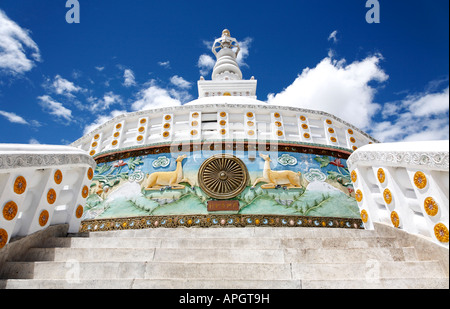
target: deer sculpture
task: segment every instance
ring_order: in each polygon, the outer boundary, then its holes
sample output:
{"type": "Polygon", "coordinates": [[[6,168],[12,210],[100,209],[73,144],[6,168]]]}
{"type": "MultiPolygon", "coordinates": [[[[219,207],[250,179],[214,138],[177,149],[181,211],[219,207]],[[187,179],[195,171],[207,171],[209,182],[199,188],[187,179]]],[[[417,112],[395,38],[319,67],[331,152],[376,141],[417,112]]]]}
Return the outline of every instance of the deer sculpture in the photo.
{"type": "Polygon", "coordinates": [[[143,186],[144,190],[159,190],[163,189],[168,188],[175,190],[184,189],[185,187],[184,185],[180,185],[180,183],[185,182],[190,183],[191,187],[193,186],[192,182],[188,179],[184,179],[183,176],[182,166],[182,162],[187,156],[183,155],[176,158],[177,166],[175,171],[165,172],[155,172],[147,176],[142,186],[143,186]]]}
{"type": "Polygon", "coordinates": [[[250,188],[254,189],[257,184],[261,182],[267,183],[261,186],[262,189],[272,189],[282,187],[286,189],[295,188],[301,188],[302,186],[300,182],[301,172],[295,172],[286,170],[284,171],[272,171],[270,165],[271,160],[269,155],[260,154],[260,157],[264,159],[265,161],[264,169],[263,173],[263,177],[257,178],[252,187],[250,188]]]}

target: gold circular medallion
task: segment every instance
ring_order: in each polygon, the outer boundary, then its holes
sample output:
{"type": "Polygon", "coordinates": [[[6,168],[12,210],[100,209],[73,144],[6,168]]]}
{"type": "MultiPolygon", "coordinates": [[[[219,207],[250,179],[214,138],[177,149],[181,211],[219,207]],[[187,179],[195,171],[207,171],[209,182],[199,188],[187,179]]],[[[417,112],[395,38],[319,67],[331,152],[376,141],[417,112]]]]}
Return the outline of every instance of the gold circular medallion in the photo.
{"type": "Polygon", "coordinates": [[[140,134],[137,138],[138,143],[139,142],[142,141],[144,137],[141,135],[140,134]]]}
{"type": "Polygon", "coordinates": [[[82,217],[84,211],[83,206],[79,205],[78,205],[76,209],[75,215],[78,219],[82,217]]]}
{"type": "Polygon", "coordinates": [[[254,126],[254,122],[250,121],[249,122],[248,120],[247,125],[250,127],[254,126]]]}
{"type": "Polygon", "coordinates": [[[277,133],[278,136],[282,136],[283,134],[284,133],[280,130],[278,130],[277,133]]]}
{"type": "Polygon", "coordinates": [[[49,204],[54,204],[56,200],[56,193],[54,189],[49,189],[49,190],[47,194],[47,200],[49,204]]]}
{"type": "Polygon", "coordinates": [[[248,133],[249,136],[252,136],[256,133],[252,130],[249,130],[248,133]]]}
{"type": "Polygon", "coordinates": [[[361,212],[361,221],[362,219],[363,223],[367,223],[368,219],[368,214],[366,210],[364,208],[361,212]]]}
{"type": "Polygon", "coordinates": [[[167,121],[170,121],[172,117],[169,115],[167,115],[163,118],[167,121]]]}
{"type": "Polygon", "coordinates": [[[398,213],[395,211],[394,210],[391,214],[391,221],[394,226],[394,227],[398,228],[400,225],[400,219],[398,213]]]}
{"type": "Polygon", "coordinates": [[[427,179],[424,173],[420,171],[419,171],[415,173],[414,178],[414,183],[418,189],[423,189],[426,187],[427,183],[427,179]]]}
{"type": "Polygon", "coordinates": [[[170,133],[166,131],[164,132],[163,133],[163,137],[166,138],[170,135],[170,133]]]}
{"type": "Polygon", "coordinates": [[[357,140],[353,137],[350,138],[351,143],[355,143],[356,141],[357,140]]]}
{"type": "Polygon", "coordinates": [[[5,229],[0,229],[0,249],[3,248],[6,244],[8,240],[8,234],[5,229]]]}
{"type": "Polygon", "coordinates": [[[141,127],[137,130],[141,133],[145,131],[145,127],[141,127]]]}
{"type": "Polygon", "coordinates": [[[227,116],[226,112],[220,112],[220,117],[225,118],[227,116]]]}
{"type": "Polygon", "coordinates": [[[47,210],[43,210],[40,214],[39,219],[39,223],[41,227],[42,225],[42,227],[46,225],[49,219],[49,214],[47,210]]]}
{"type": "Polygon", "coordinates": [[[54,176],[54,180],[56,184],[60,184],[62,182],[63,178],[62,172],[60,170],[56,170],[58,171],[55,171],[54,176]]]}
{"type": "Polygon", "coordinates": [[[334,143],[338,142],[336,141],[338,140],[334,137],[331,137],[330,140],[334,143]]]}
{"type": "Polygon", "coordinates": [[[328,119],[327,118],[326,123],[329,125],[333,124],[332,123],[332,121],[328,119]]]}
{"type": "Polygon", "coordinates": [[[81,193],[83,198],[87,198],[87,197],[89,193],[89,188],[86,186],[84,186],[81,193]]]}
{"type": "Polygon", "coordinates": [[[17,194],[22,194],[25,192],[27,185],[26,179],[22,176],[18,176],[15,181],[14,186],[14,192],[17,194]]]}
{"type": "Polygon", "coordinates": [[[10,221],[10,220],[14,219],[17,214],[18,210],[18,207],[16,203],[12,201],[10,201],[6,203],[3,208],[3,216],[6,220],[10,221]]]}
{"type": "Polygon", "coordinates": [[[280,114],[278,113],[274,113],[274,117],[276,118],[280,118],[280,114]]]}
{"type": "Polygon", "coordinates": [[[195,112],[192,114],[192,118],[198,118],[199,117],[199,113],[197,112],[195,112]]]}
{"type": "Polygon", "coordinates": [[[389,189],[385,189],[383,193],[383,196],[384,200],[387,204],[391,204],[392,200],[392,194],[390,190],[389,189]]]}
{"type": "Polygon", "coordinates": [[[301,127],[305,130],[309,129],[308,128],[308,125],[306,124],[302,124],[301,127]]]}
{"type": "Polygon", "coordinates": [[[438,212],[439,208],[435,200],[431,197],[427,197],[424,202],[424,208],[426,213],[430,216],[435,216],[438,212]]]}
{"type": "Polygon", "coordinates": [[[164,129],[169,129],[170,127],[170,123],[166,123],[163,125],[164,129]]]}
{"type": "Polygon", "coordinates": [[[119,132],[115,132],[113,136],[116,138],[121,134],[119,132]]]}
{"type": "Polygon", "coordinates": [[[309,139],[310,138],[310,134],[309,133],[305,133],[303,134],[304,138],[309,139]]]}
{"type": "Polygon", "coordinates": [[[113,140],[112,143],[113,146],[115,146],[119,143],[118,142],[117,140],[113,140]]]}
{"type": "Polygon", "coordinates": [[[355,146],[354,146],[352,147],[353,151],[355,151],[359,148],[355,146]]]}
{"type": "Polygon", "coordinates": [[[95,150],[91,150],[90,153],[91,156],[95,155],[96,151],[95,150]]]}
{"type": "Polygon", "coordinates": [[[385,178],[386,176],[384,170],[381,168],[379,168],[377,172],[377,177],[380,183],[384,183],[385,182],[385,178]]]}
{"type": "Polygon", "coordinates": [[[203,162],[199,170],[198,177],[198,182],[202,190],[209,196],[213,198],[222,200],[234,198],[244,191],[247,185],[249,177],[247,169],[244,163],[238,158],[232,155],[226,154],[219,154],[211,157],[203,162]]]}
{"type": "Polygon", "coordinates": [[[354,184],[357,180],[357,175],[356,171],[353,170],[351,173],[351,179],[354,184]]]}
{"type": "Polygon", "coordinates": [[[145,118],[140,120],[140,124],[145,124],[147,121],[145,118]]]}
{"type": "Polygon", "coordinates": [[[306,121],[306,117],[302,115],[301,117],[300,115],[300,120],[302,121],[306,121]]]}
{"type": "Polygon", "coordinates": [[[94,137],[95,141],[96,140],[101,136],[98,134],[96,134],[94,137]]]}
{"type": "Polygon", "coordinates": [[[249,112],[246,114],[248,118],[253,118],[254,114],[251,112],[249,112]]]}
{"type": "Polygon", "coordinates": [[[354,133],[352,129],[348,129],[348,132],[347,130],[348,134],[353,135],[354,133]]]}
{"type": "Polygon", "coordinates": [[[118,129],[120,129],[122,126],[122,124],[118,123],[120,124],[117,124],[115,128],[118,129]]]}
{"type": "Polygon", "coordinates": [[[328,132],[331,134],[333,134],[335,132],[333,128],[328,128],[328,132]]]}
{"type": "Polygon", "coordinates": [[[277,127],[281,127],[282,125],[282,123],[278,121],[276,121],[275,124],[277,127]]]}
{"type": "Polygon", "coordinates": [[[357,202],[361,202],[363,198],[363,194],[362,194],[361,190],[358,189],[355,194],[355,200],[356,198],[357,202]]]}
{"type": "Polygon", "coordinates": [[[92,149],[93,148],[97,147],[98,143],[97,142],[93,142],[91,145],[92,149]]]}
{"type": "Polygon", "coordinates": [[[191,126],[195,127],[198,126],[198,121],[192,121],[191,124],[191,126]]]}
{"type": "Polygon", "coordinates": [[[190,134],[193,136],[197,135],[198,133],[198,131],[196,130],[191,130],[190,134]]]}
{"type": "Polygon", "coordinates": [[[92,180],[94,175],[93,169],[91,168],[89,168],[87,172],[87,176],[89,180],[92,180]]]}
{"type": "Polygon", "coordinates": [[[226,125],[226,121],[225,120],[221,120],[220,123],[221,126],[225,126],[226,125]]]}
{"type": "Polygon", "coordinates": [[[449,241],[449,231],[447,227],[442,223],[439,223],[435,225],[434,230],[435,235],[438,240],[443,243],[448,243],[449,241]]]}

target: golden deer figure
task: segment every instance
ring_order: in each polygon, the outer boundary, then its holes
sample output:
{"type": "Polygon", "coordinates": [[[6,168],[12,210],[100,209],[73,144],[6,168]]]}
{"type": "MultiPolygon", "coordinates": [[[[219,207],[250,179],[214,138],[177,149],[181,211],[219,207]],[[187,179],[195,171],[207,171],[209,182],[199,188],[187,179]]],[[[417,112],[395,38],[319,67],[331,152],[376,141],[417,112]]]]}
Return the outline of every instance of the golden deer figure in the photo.
{"type": "Polygon", "coordinates": [[[257,178],[252,187],[254,189],[257,183],[264,182],[267,184],[261,185],[261,189],[273,189],[282,186],[287,189],[294,188],[300,188],[302,187],[300,182],[301,172],[295,172],[286,170],[284,171],[272,171],[270,165],[271,160],[269,155],[260,154],[260,157],[264,159],[265,161],[264,169],[263,173],[263,177],[257,178]]]}
{"type": "Polygon", "coordinates": [[[183,155],[176,158],[177,166],[175,171],[165,172],[155,172],[147,176],[147,179],[143,182],[143,186],[145,190],[160,190],[164,188],[169,188],[178,190],[183,189],[186,187],[184,185],[180,185],[180,183],[185,182],[189,183],[192,188],[192,182],[188,179],[184,179],[183,176],[182,166],[182,162],[188,155],[183,155]]]}

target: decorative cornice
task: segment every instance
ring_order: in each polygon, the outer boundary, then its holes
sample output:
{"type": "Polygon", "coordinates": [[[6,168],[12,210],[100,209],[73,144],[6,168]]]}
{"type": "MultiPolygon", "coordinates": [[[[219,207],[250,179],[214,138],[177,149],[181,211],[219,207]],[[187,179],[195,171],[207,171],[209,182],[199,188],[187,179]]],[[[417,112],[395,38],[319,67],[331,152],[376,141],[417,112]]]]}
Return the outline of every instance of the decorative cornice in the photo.
{"type": "Polygon", "coordinates": [[[349,168],[353,169],[358,162],[364,165],[371,165],[412,167],[422,168],[445,171],[449,171],[449,152],[427,152],[391,151],[368,151],[358,150],[351,155],[347,161],[349,168]]]}
{"type": "Polygon", "coordinates": [[[282,106],[266,104],[224,104],[204,104],[173,106],[140,111],[128,113],[125,113],[114,118],[101,125],[94,130],[72,143],[71,146],[79,146],[83,141],[87,139],[91,140],[93,136],[104,128],[126,118],[138,116],[139,117],[157,113],[172,113],[182,111],[203,110],[205,109],[234,108],[264,110],[272,110],[270,109],[302,113],[313,114],[327,117],[333,119],[358,132],[375,143],[380,143],[368,134],[362,131],[351,124],[333,115],[322,111],[299,108],[287,106],[282,106]]]}
{"type": "Polygon", "coordinates": [[[68,153],[64,154],[50,154],[28,153],[13,153],[1,154],[0,152],[0,170],[9,169],[23,168],[38,167],[46,167],[66,165],[79,164],[85,164],[91,166],[93,169],[96,165],[95,161],[89,155],[85,154],[76,153],[72,154],[68,153]]]}

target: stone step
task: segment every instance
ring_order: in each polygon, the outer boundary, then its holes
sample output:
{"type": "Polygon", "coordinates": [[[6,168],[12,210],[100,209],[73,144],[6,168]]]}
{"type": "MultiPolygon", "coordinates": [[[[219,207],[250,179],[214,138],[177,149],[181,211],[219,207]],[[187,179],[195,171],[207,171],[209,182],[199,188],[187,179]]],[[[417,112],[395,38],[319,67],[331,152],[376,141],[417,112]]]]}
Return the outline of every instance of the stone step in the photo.
{"type": "Polygon", "coordinates": [[[0,280],[0,288],[11,289],[228,289],[226,290],[235,289],[253,289],[288,290],[301,288],[301,280],[208,280],[174,279],[127,279],[107,280],[89,279],[76,281],[63,279],[55,280],[49,280],[36,279],[32,280],[14,279],[9,280],[0,280]]]}
{"type": "Polygon", "coordinates": [[[283,228],[261,227],[254,228],[250,227],[244,228],[173,228],[139,229],[104,231],[87,233],[90,238],[103,237],[112,237],[116,238],[123,237],[147,237],[170,238],[249,238],[253,237],[274,238],[308,238],[341,237],[356,238],[372,236],[377,236],[376,231],[363,230],[357,229],[329,228],[283,228]]]}
{"type": "Polygon", "coordinates": [[[279,238],[173,238],[127,237],[116,238],[106,237],[82,238],[65,238],[64,237],[51,239],[45,246],[50,247],[98,248],[154,248],[158,247],[169,248],[236,248],[238,247],[267,249],[288,248],[325,248],[329,247],[348,248],[390,247],[393,248],[398,247],[394,237],[368,237],[356,239],[352,238],[341,238],[337,239],[331,238],[318,238],[314,239],[294,238],[281,239],[279,238]]]}
{"type": "Polygon", "coordinates": [[[274,263],[186,263],[150,262],[79,262],[72,260],[67,262],[8,262],[5,268],[1,278],[16,279],[71,279],[76,278],[81,280],[90,279],[177,279],[232,280],[351,280],[406,278],[446,278],[445,273],[437,261],[412,262],[381,262],[374,260],[364,263],[288,263],[284,264],[274,263]]]}
{"type": "Polygon", "coordinates": [[[77,278],[81,280],[88,279],[204,279],[217,280],[222,279],[245,280],[291,280],[291,268],[289,264],[279,264],[261,263],[257,264],[241,263],[235,263],[231,264],[225,263],[202,263],[170,263],[148,262],[89,262],[79,263],[73,260],[66,262],[8,262],[1,277],[11,279],[58,279],[77,278]]]}
{"type": "Polygon", "coordinates": [[[373,259],[380,261],[417,261],[416,253],[414,248],[387,248],[331,249],[248,249],[244,248],[228,249],[218,249],[158,248],[46,248],[31,248],[25,256],[23,261],[54,261],[63,262],[71,260],[76,260],[80,262],[95,262],[99,261],[112,262],[144,262],[148,261],[163,262],[206,263],[334,263],[342,263],[363,262],[373,259]]]}
{"type": "Polygon", "coordinates": [[[353,280],[396,279],[414,278],[418,279],[429,278],[448,278],[438,261],[423,261],[419,262],[415,261],[386,262],[382,262],[375,260],[371,260],[364,263],[327,263],[315,264],[311,263],[307,264],[296,263],[292,264],[292,276],[294,279],[311,280],[353,280]]]}
{"type": "Polygon", "coordinates": [[[294,248],[301,249],[330,248],[367,248],[378,247],[395,248],[399,247],[395,237],[381,237],[369,236],[358,238],[332,238],[328,237],[322,238],[271,238],[263,237],[241,238],[175,238],[153,237],[121,237],[117,238],[109,237],[95,237],[91,238],[69,237],[58,237],[50,239],[45,243],[45,247],[98,248],[207,248],[211,249],[224,248],[268,249],[294,248]]]}
{"type": "Polygon", "coordinates": [[[449,289],[449,282],[448,278],[401,278],[383,279],[374,280],[263,280],[208,280],[174,279],[132,279],[102,280],[94,279],[90,280],[40,279],[28,280],[20,279],[0,280],[0,288],[5,289],[229,289],[268,289],[272,290],[309,289],[449,289]]]}
{"type": "Polygon", "coordinates": [[[449,282],[448,278],[392,278],[388,279],[382,278],[384,279],[352,280],[301,280],[302,289],[449,289],[449,282]]]}

